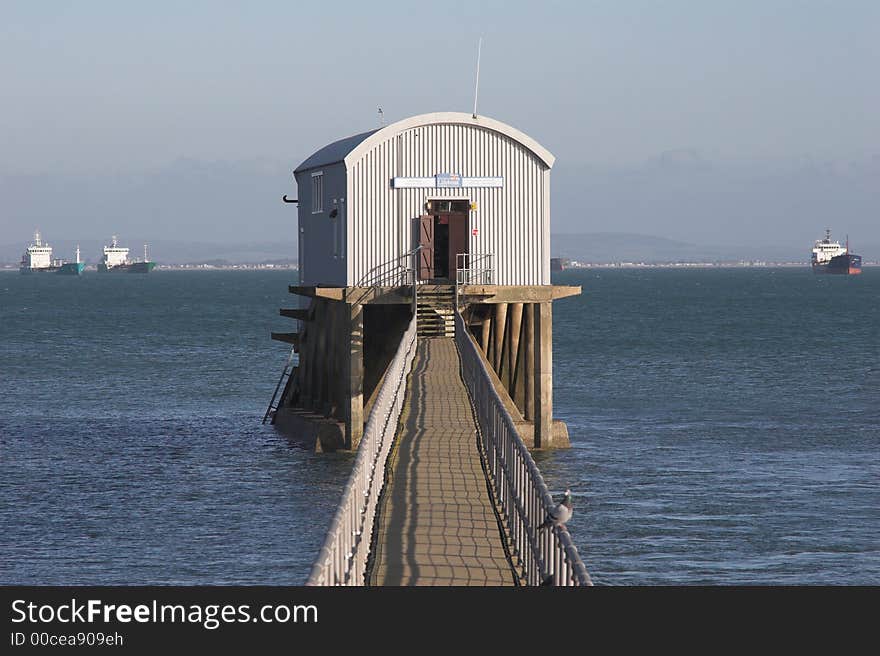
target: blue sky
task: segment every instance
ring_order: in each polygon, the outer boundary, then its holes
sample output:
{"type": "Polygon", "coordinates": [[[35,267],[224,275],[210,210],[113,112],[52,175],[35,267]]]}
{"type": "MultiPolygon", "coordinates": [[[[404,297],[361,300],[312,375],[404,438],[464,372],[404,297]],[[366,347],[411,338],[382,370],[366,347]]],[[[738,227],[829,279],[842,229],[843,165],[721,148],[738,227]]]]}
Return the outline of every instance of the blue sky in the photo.
{"type": "MultiPolygon", "coordinates": [[[[255,197],[249,206],[248,189],[215,176],[218,169],[265,171],[271,187],[287,185],[288,171],[325,142],[377,126],[376,108],[382,105],[387,121],[435,110],[471,111],[477,38],[484,36],[479,112],[512,124],[539,140],[558,157],[554,178],[554,220],[560,229],[586,231],[623,230],[703,240],[736,241],[731,218],[716,226],[720,198],[706,204],[705,194],[716,188],[742,192],[733,205],[750,215],[768,202],[762,191],[776,176],[821,175],[828,195],[821,209],[838,208],[840,228],[880,244],[876,183],[880,162],[880,2],[696,2],[311,2],[7,2],[0,4],[0,191],[12,196],[0,218],[1,242],[22,241],[38,220],[66,239],[76,230],[102,234],[115,221],[148,238],[147,216],[101,190],[142,188],[156,196],[151,181],[192,164],[184,176],[203,197],[211,188],[205,174],[223,191],[237,193],[236,208],[253,207],[258,227],[270,235],[289,223],[290,212],[255,197]],[[687,167],[709,164],[715,175],[689,197],[687,167]],[[643,202],[630,196],[640,190],[625,183],[634,171],[649,178],[643,202]],[[668,165],[671,152],[677,182],[670,188],[668,165]],[[47,200],[46,190],[65,195],[66,203],[47,200]],[[583,182],[591,186],[593,199],[578,196],[583,182]]],[[[209,222],[189,215],[171,219],[178,202],[167,188],[168,200],[151,199],[168,221],[154,223],[157,231],[173,225],[187,238],[203,233],[209,222]]],[[[204,211],[224,221],[216,237],[230,241],[253,232],[255,223],[206,204],[204,211]]],[[[771,240],[790,234],[792,205],[776,200],[771,216],[760,219],[771,240]]],[[[817,211],[803,227],[810,240],[826,220],[817,211]]],[[[783,184],[784,193],[816,192],[816,178],[804,188],[783,184]]]]}

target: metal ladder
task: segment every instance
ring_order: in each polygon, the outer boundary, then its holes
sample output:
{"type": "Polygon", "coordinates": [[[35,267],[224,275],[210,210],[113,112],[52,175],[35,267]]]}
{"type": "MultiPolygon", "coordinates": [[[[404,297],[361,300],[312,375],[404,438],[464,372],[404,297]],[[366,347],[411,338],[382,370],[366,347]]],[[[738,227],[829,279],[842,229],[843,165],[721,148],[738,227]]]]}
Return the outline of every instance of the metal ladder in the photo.
{"type": "Polygon", "coordinates": [[[274,414],[277,410],[280,404],[282,399],[278,398],[279,391],[282,389],[282,386],[292,373],[294,368],[293,363],[296,347],[292,347],[289,354],[283,370],[275,389],[262,421],[262,425],[266,423],[270,416],[274,418],[274,414]]]}

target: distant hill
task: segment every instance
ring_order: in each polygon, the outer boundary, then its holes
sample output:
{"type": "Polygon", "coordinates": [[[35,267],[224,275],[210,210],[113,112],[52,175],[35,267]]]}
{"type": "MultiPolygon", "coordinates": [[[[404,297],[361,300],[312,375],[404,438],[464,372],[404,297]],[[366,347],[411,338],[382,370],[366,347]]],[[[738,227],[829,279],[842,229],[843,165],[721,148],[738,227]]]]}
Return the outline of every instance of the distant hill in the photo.
{"type": "Polygon", "coordinates": [[[662,263],[687,261],[691,262],[772,261],[776,262],[785,261],[808,261],[810,244],[806,244],[801,251],[759,244],[735,246],[699,245],[656,236],[608,232],[578,234],[564,233],[551,235],[551,256],[593,263],[631,262],[662,263]]]}

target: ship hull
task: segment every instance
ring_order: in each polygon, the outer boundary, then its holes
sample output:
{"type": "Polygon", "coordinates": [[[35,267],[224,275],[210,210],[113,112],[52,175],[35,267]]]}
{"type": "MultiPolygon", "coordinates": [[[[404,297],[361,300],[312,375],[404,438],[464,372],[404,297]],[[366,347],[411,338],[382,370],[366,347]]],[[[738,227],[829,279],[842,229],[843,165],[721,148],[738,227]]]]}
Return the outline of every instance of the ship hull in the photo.
{"type": "Polygon", "coordinates": [[[50,273],[58,275],[81,275],[85,267],[85,263],[74,263],[65,263],[58,266],[54,266],[37,268],[33,268],[25,266],[20,266],[19,272],[26,275],[35,274],[50,273]]]}
{"type": "Polygon", "coordinates": [[[20,266],[19,273],[26,275],[48,273],[58,273],[60,267],[55,266],[35,268],[30,267],[26,266],[20,266]]]}
{"type": "Polygon", "coordinates": [[[156,262],[137,262],[128,264],[124,264],[112,267],[108,267],[103,263],[98,263],[98,272],[103,273],[148,273],[154,269],[156,262]]]}
{"type": "Polygon", "coordinates": [[[75,263],[66,263],[59,267],[55,274],[62,275],[73,275],[77,276],[82,274],[86,263],[75,263]]]}
{"type": "Polygon", "coordinates": [[[814,273],[821,274],[846,275],[856,275],[861,273],[862,258],[858,255],[852,254],[844,254],[833,257],[828,262],[822,263],[813,263],[812,266],[814,273]]]}

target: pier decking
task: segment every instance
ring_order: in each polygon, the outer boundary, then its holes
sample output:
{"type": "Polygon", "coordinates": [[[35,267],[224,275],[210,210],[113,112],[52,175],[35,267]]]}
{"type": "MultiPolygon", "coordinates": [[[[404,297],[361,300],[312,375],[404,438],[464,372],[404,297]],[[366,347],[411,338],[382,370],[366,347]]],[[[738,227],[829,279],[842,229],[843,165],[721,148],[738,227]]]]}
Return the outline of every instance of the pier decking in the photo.
{"type": "Polygon", "coordinates": [[[477,429],[467,390],[461,378],[459,353],[453,338],[436,337],[419,340],[395,447],[389,459],[385,490],[377,519],[374,559],[369,580],[370,585],[514,585],[514,574],[508,559],[478,450],[477,429]]]}

